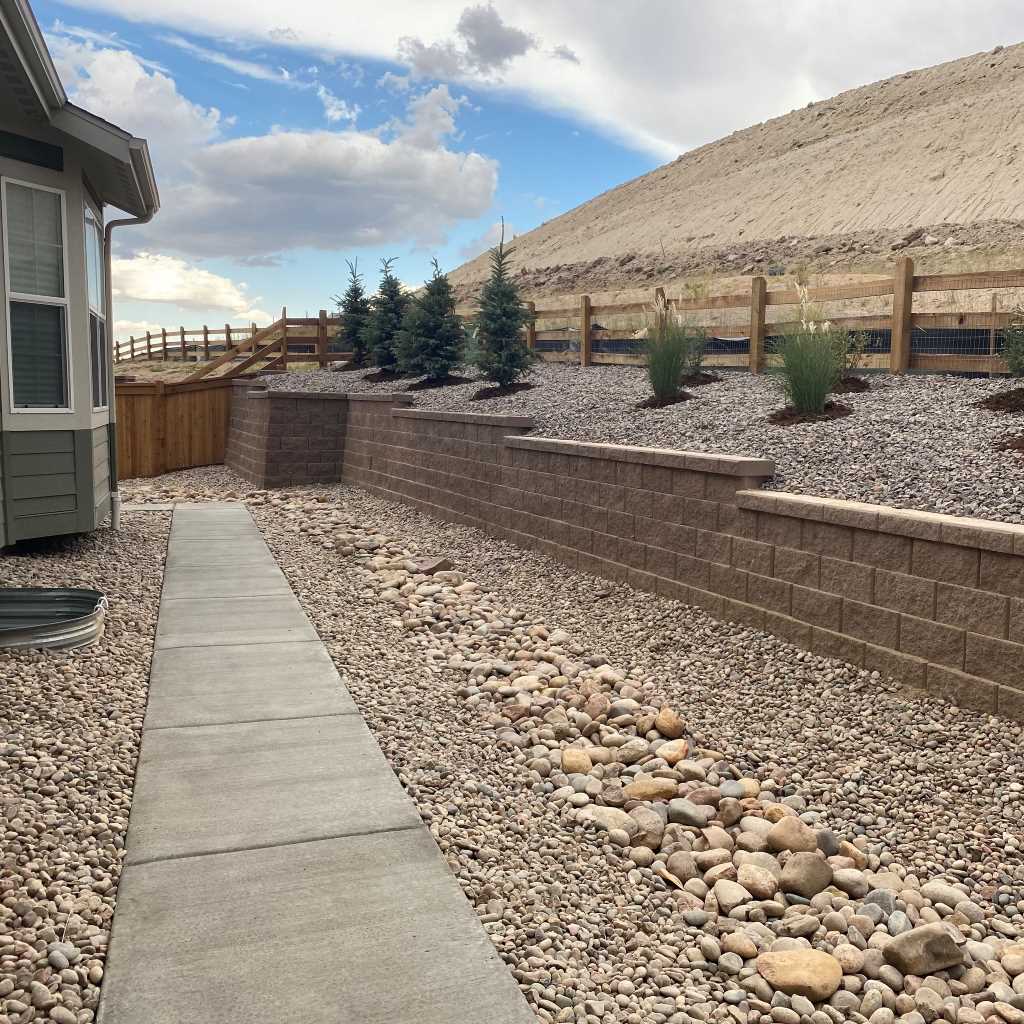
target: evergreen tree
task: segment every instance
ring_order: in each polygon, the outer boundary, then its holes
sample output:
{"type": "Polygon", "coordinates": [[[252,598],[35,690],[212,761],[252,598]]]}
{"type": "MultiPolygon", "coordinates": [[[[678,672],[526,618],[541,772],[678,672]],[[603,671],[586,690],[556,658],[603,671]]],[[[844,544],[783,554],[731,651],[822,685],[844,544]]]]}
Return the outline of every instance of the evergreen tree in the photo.
{"type": "Polygon", "coordinates": [[[504,221],[499,244],[490,250],[491,274],[481,292],[479,313],[476,321],[477,365],[484,374],[499,387],[508,387],[518,379],[530,366],[535,357],[521,336],[521,330],[530,320],[530,313],[523,307],[518,291],[509,274],[510,259],[514,250],[504,245],[504,221]]]}
{"type": "Polygon", "coordinates": [[[351,364],[355,367],[365,366],[368,355],[368,350],[364,335],[365,326],[370,313],[370,302],[365,293],[361,276],[358,272],[356,262],[346,261],[349,269],[349,283],[343,296],[335,297],[342,320],[339,338],[345,351],[351,352],[351,364]]]}
{"type": "Polygon", "coordinates": [[[396,258],[381,259],[382,276],[377,294],[370,301],[370,313],[362,332],[365,347],[372,353],[376,367],[384,371],[394,371],[398,365],[394,346],[395,336],[400,329],[408,300],[397,277],[393,273],[391,268],[396,258]]]}
{"type": "Polygon", "coordinates": [[[395,339],[395,347],[399,368],[405,372],[425,376],[429,383],[442,383],[459,364],[464,338],[462,323],[455,313],[455,300],[447,275],[442,273],[436,258],[433,262],[433,275],[425,284],[423,291],[413,297],[405,313],[402,326],[395,339]]]}

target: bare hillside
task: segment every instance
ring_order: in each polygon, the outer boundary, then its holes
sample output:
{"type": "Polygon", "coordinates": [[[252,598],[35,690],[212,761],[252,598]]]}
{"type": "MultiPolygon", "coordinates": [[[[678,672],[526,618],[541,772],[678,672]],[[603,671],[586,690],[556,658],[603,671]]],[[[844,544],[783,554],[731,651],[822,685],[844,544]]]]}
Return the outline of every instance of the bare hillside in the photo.
{"type": "MultiPolygon", "coordinates": [[[[665,282],[699,271],[761,272],[770,264],[804,260],[820,268],[868,265],[909,244],[933,248],[933,263],[946,262],[958,245],[1001,252],[1024,245],[1024,43],[879,81],[732,134],[605,193],[517,238],[518,263],[527,291],[538,293],[586,288],[639,285],[657,276],[665,282]]],[[[455,271],[451,278],[465,295],[486,273],[486,257],[479,257],[455,271]]]]}

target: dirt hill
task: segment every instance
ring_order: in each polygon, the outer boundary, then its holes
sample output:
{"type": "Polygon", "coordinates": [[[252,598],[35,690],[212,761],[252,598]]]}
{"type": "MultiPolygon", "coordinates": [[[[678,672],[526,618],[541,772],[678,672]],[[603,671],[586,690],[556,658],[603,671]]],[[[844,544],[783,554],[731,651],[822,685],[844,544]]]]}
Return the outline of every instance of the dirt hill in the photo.
{"type": "MultiPolygon", "coordinates": [[[[754,126],[684,154],[672,162],[597,197],[517,238],[519,274],[527,294],[637,287],[655,280],[666,285],[697,274],[758,273],[799,263],[816,270],[879,270],[898,250],[921,249],[928,270],[953,265],[967,269],[983,249],[985,267],[1024,256],[1024,44],[1017,44],[873,83],[754,126]]],[[[453,271],[452,279],[463,296],[473,292],[486,273],[486,255],[453,271]]]]}

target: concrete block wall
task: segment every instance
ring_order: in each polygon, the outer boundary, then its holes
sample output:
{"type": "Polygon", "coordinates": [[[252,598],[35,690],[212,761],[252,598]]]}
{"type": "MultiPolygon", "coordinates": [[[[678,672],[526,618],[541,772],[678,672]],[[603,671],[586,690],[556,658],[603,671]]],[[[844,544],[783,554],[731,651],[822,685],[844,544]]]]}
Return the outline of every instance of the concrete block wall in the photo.
{"type": "Polygon", "coordinates": [[[524,435],[534,426],[529,418],[422,411],[408,408],[406,396],[348,396],[341,480],[556,557],[571,566],[705,608],[714,617],[750,624],[819,654],[837,657],[965,706],[1024,720],[1024,527],[762,490],[775,468],[770,460],[557,440],[524,435]]]}

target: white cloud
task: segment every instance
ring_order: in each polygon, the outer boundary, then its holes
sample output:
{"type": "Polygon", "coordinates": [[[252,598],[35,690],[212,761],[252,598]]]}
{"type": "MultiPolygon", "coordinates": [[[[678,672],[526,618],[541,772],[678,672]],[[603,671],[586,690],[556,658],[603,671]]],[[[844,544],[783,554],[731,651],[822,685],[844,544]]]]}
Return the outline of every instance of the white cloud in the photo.
{"type": "Polygon", "coordinates": [[[361,108],[356,104],[351,105],[341,98],[333,94],[328,88],[321,84],[317,88],[317,94],[323,106],[326,119],[329,123],[344,122],[351,122],[354,126],[361,108]]]}
{"type": "Polygon", "coordinates": [[[138,320],[123,319],[114,321],[114,336],[118,339],[123,339],[144,337],[147,332],[158,334],[167,325],[146,320],[138,320]]]}
{"type": "Polygon", "coordinates": [[[198,59],[224,68],[242,76],[289,86],[303,86],[306,84],[296,81],[286,69],[272,67],[268,65],[235,57],[195,43],[181,36],[174,34],[165,34],[158,37],[162,42],[175,47],[198,59]]]}
{"type": "Polygon", "coordinates": [[[112,259],[111,284],[114,298],[123,301],[150,302],[172,304],[186,310],[225,311],[246,320],[264,321],[269,315],[256,308],[254,298],[248,294],[245,284],[193,265],[179,258],[147,252],[141,252],[132,257],[112,259]]]}

